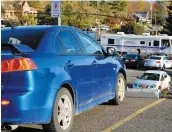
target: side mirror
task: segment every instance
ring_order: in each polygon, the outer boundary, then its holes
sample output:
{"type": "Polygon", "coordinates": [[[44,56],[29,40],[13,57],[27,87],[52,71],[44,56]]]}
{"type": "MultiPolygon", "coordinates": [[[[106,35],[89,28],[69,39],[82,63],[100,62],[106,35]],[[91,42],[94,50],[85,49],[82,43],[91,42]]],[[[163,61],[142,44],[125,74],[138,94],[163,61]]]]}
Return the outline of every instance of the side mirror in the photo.
{"type": "Polygon", "coordinates": [[[107,47],[106,50],[107,50],[107,54],[110,56],[115,56],[116,55],[116,51],[115,48],[111,47],[107,47]]]}

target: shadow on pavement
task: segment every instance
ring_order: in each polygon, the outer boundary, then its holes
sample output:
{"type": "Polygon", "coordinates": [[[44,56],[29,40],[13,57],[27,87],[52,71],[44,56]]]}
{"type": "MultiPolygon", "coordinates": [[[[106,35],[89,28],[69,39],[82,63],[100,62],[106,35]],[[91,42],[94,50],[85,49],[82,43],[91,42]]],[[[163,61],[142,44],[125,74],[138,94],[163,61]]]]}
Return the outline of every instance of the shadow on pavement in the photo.
{"type": "Polygon", "coordinates": [[[19,127],[15,130],[12,132],[43,132],[43,130],[35,128],[30,128],[21,126],[19,127]]]}

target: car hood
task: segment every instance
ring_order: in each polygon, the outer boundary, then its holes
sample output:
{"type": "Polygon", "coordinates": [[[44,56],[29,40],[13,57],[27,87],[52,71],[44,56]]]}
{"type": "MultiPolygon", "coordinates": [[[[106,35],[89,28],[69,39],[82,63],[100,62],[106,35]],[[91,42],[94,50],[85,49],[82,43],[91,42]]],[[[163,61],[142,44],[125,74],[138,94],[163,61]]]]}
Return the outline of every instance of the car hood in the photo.
{"type": "Polygon", "coordinates": [[[158,85],[159,83],[159,81],[148,80],[144,80],[138,79],[133,83],[139,84],[137,85],[142,85],[142,84],[150,86],[154,84],[158,85]]]}

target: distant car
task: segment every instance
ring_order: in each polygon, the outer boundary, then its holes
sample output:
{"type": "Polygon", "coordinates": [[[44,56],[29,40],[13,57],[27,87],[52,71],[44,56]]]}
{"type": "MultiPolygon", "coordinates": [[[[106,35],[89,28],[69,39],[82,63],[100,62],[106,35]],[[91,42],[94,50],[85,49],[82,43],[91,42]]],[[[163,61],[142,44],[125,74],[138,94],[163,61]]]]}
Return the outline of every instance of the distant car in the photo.
{"type": "Polygon", "coordinates": [[[151,56],[147,59],[146,60],[144,64],[144,66],[146,69],[155,68],[159,69],[164,70],[167,68],[172,68],[172,61],[169,57],[165,56],[151,56]]]}
{"type": "Polygon", "coordinates": [[[123,58],[124,63],[127,68],[129,67],[133,67],[137,68],[145,66],[144,65],[144,60],[141,55],[137,54],[126,54],[123,58]]]}
{"type": "Polygon", "coordinates": [[[169,75],[165,72],[164,71],[148,70],[149,71],[146,71],[139,77],[137,79],[134,83],[133,86],[133,88],[129,89],[130,95],[133,94],[131,95],[138,97],[136,96],[145,97],[153,97],[155,96],[159,98],[162,95],[161,92],[166,89],[169,90],[171,85],[171,79],[169,75]]]}
{"type": "Polygon", "coordinates": [[[15,127],[10,127],[11,124],[42,124],[45,132],[69,132],[72,126],[74,116],[95,106],[104,102],[109,101],[113,104],[119,105],[124,100],[127,87],[126,86],[126,73],[124,64],[116,58],[112,51],[116,49],[105,49],[95,40],[86,33],[78,29],[66,26],[23,26],[25,27],[5,28],[1,29],[1,120],[2,126],[6,126],[6,129],[10,130],[15,127]]]}
{"type": "Polygon", "coordinates": [[[100,29],[103,30],[109,30],[109,27],[107,26],[101,26],[100,29]]]}
{"type": "Polygon", "coordinates": [[[91,31],[97,31],[98,29],[98,27],[95,27],[95,26],[91,28],[91,31]]]}

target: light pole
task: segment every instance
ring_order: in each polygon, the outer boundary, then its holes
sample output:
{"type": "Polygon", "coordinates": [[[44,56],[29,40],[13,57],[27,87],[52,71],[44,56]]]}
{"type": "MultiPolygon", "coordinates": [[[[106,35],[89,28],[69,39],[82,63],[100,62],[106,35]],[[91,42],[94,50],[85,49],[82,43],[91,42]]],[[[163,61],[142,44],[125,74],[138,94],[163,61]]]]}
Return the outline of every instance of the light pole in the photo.
{"type": "Polygon", "coordinates": [[[151,3],[151,27],[152,25],[152,1],[151,3]]]}
{"type": "Polygon", "coordinates": [[[96,17],[96,22],[98,25],[98,39],[100,39],[100,22],[98,18],[99,12],[99,5],[98,0],[97,1],[97,17],[96,15],[97,19],[96,17]]]}

